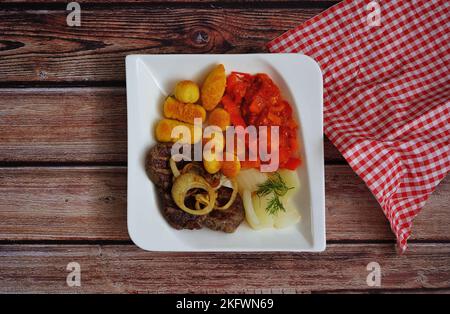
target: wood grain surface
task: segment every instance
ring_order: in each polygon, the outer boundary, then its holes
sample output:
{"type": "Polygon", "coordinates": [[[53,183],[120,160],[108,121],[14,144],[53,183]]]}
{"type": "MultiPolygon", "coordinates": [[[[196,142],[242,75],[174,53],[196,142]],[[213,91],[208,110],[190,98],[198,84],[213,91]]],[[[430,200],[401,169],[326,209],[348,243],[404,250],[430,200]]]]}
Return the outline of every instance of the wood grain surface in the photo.
{"type": "MultiPolygon", "coordinates": [[[[78,3],[87,5],[94,4],[155,4],[172,5],[207,4],[212,4],[222,6],[233,4],[238,4],[242,9],[245,5],[262,6],[260,5],[274,4],[278,6],[285,4],[290,4],[300,6],[308,6],[312,5],[316,7],[329,6],[339,2],[339,0],[266,0],[77,0],[78,3]]],[[[47,5],[55,4],[62,4],[67,5],[68,2],[64,0],[3,0],[2,4],[41,4],[47,5]]]]}
{"type": "MultiPolygon", "coordinates": [[[[126,167],[26,167],[24,168],[2,168],[0,175],[0,240],[14,241],[31,240],[129,240],[126,224],[126,167]]],[[[327,237],[328,241],[388,241],[395,242],[387,222],[378,204],[362,181],[347,165],[326,165],[326,207],[327,237]]],[[[450,241],[448,230],[450,223],[450,211],[447,205],[450,188],[450,180],[445,180],[431,198],[422,213],[416,221],[412,239],[431,241],[450,241]]]]}
{"type": "Polygon", "coordinates": [[[144,6],[136,8],[100,9],[82,9],[82,27],[69,27],[66,23],[67,11],[51,10],[24,10],[9,9],[0,11],[0,33],[2,37],[0,44],[0,82],[32,82],[37,83],[62,82],[78,82],[82,84],[101,81],[123,81],[125,72],[124,57],[129,54],[176,53],[245,53],[265,51],[265,45],[271,39],[324,10],[320,8],[289,8],[247,9],[203,7],[195,8],[169,8],[157,6],[153,8],[144,6]]]}
{"type": "Polygon", "coordinates": [[[405,290],[411,289],[446,290],[450,289],[450,276],[442,276],[448,272],[450,259],[450,244],[413,244],[407,255],[398,256],[388,244],[333,244],[328,246],[327,251],[319,254],[299,253],[168,253],[146,252],[132,245],[12,245],[0,246],[0,285],[5,292],[50,292],[57,291],[71,293],[79,292],[136,293],[167,293],[171,292],[196,293],[308,293],[319,291],[337,291],[356,290],[360,291],[405,290]],[[72,287],[66,286],[66,267],[69,262],[76,262],[80,264],[81,272],[81,287],[72,287]],[[367,285],[366,280],[368,273],[365,266],[371,262],[377,262],[381,267],[381,288],[372,288],[367,285]]]}
{"type": "MultiPolygon", "coordinates": [[[[327,6],[339,2],[339,0],[268,0],[78,0],[77,2],[81,4],[139,4],[143,3],[144,4],[179,4],[183,5],[188,4],[216,4],[220,5],[237,4],[244,8],[246,4],[253,5],[264,5],[268,3],[274,3],[277,5],[281,5],[285,3],[289,3],[301,6],[306,6],[311,4],[317,7],[323,5],[327,6]]],[[[64,0],[3,0],[2,4],[12,4],[16,3],[23,4],[35,3],[40,4],[67,4],[68,2],[64,0]]]]}
{"type": "MultiPolygon", "coordinates": [[[[123,163],[127,162],[127,119],[126,92],[124,88],[40,88],[0,89],[0,162],[102,162],[123,163]]],[[[325,145],[325,160],[333,162],[344,161],[344,159],[330,141],[326,138],[325,145]]],[[[162,104],[154,104],[155,107],[162,104]]]]}

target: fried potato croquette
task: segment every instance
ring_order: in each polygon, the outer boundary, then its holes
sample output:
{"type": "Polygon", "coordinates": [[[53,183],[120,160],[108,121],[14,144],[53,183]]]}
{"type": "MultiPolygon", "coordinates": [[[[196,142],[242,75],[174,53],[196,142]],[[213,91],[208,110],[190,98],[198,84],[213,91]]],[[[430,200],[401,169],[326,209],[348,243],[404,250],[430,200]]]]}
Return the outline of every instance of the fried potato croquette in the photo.
{"type": "Polygon", "coordinates": [[[186,80],[178,82],[175,88],[175,98],[181,102],[186,103],[194,103],[198,101],[199,97],[199,88],[197,84],[192,81],[186,80]]]}
{"type": "Polygon", "coordinates": [[[208,121],[208,125],[212,125],[217,126],[223,131],[227,130],[226,129],[230,124],[230,114],[225,110],[221,108],[216,108],[209,114],[208,121]]]}
{"type": "Polygon", "coordinates": [[[201,140],[202,136],[202,131],[201,127],[195,126],[191,124],[186,123],[175,120],[167,119],[163,119],[158,122],[155,130],[156,136],[157,141],[164,142],[177,142],[179,139],[181,143],[189,144],[193,144],[201,140]],[[183,126],[187,128],[183,130],[190,132],[185,135],[178,134],[178,136],[172,136],[172,131],[178,126],[183,126]]]}
{"type": "Polygon", "coordinates": [[[188,103],[185,104],[170,96],[166,98],[163,106],[164,116],[167,118],[179,120],[188,123],[194,123],[194,118],[200,118],[203,123],[206,118],[206,111],[202,106],[194,104],[188,103]]]}
{"type": "Polygon", "coordinates": [[[219,64],[209,73],[204,82],[201,89],[201,98],[202,104],[205,109],[209,111],[215,108],[219,103],[225,91],[226,83],[226,78],[225,69],[223,64],[219,64]]]}

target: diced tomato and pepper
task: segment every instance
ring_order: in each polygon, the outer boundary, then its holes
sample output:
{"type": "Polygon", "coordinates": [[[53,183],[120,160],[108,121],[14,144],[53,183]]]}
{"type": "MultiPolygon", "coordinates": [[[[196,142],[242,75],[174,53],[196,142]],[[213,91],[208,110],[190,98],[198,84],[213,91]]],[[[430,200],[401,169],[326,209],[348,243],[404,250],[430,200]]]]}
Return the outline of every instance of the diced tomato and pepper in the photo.
{"type": "MultiPolygon", "coordinates": [[[[253,125],[258,128],[260,126],[279,126],[279,154],[280,168],[294,170],[302,163],[298,152],[299,148],[298,145],[297,132],[298,126],[293,117],[293,112],[289,103],[283,99],[279,89],[267,74],[261,74],[251,75],[246,73],[236,72],[232,72],[227,78],[227,86],[222,101],[224,108],[230,115],[230,120],[233,125],[245,127],[248,125],[253,125]]],[[[258,155],[257,161],[241,161],[241,168],[259,168],[261,162],[258,155]]],[[[268,150],[272,152],[274,148],[270,148],[270,141],[268,138],[268,150]]]]}

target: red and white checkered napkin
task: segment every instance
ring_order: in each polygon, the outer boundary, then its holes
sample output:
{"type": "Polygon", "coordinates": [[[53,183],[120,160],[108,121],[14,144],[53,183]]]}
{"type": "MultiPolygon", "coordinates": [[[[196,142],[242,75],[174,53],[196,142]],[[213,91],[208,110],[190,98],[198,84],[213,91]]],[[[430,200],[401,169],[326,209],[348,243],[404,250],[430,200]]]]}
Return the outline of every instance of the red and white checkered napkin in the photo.
{"type": "Polygon", "coordinates": [[[299,52],[311,56],[320,64],[324,78],[324,125],[325,133],[343,155],[357,174],[364,180],[382,207],[396,236],[401,253],[405,251],[413,220],[437,185],[450,170],[450,39],[450,1],[379,1],[380,25],[376,27],[376,1],[342,1],[341,2],[296,28],[285,33],[268,44],[269,50],[273,52],[299,52]]]}

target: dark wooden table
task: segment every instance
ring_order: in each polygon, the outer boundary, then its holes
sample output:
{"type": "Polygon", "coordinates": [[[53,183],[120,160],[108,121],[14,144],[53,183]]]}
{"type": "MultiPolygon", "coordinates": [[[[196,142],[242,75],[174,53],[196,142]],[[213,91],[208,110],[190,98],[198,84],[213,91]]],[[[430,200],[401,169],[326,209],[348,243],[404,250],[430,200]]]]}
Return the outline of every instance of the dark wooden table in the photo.
{"type": "Polygon", "coordinates": [[[234,1],[141,1],[137,0],[107,1],[81,1],[81,27],[70,27],[66,25],[67,1],[55,0],[6,0],[0,6],[0,292],[277,292],[281,293],[306,292],[450,292],[450,182],[447,178],[439,186],[416,221],[408,252],[401,256],[396,253],[393,236],[379,206],[362,181],[353,172],[329,141],[325,140],[326,170],[327,251],[319,254],[275,253],[153,253],[140,250],[129,239],[126,222],[127,129],[124,68],[124,56],[136,53],[236,53],[263,52],[268,41],[331,6],[334,1],[252,1],[245,3],[234,1]],[[381,287],[368,287],[366,264],[375,261],[381,265],[381,287]],[[78,262],[81,267],[81,287],[69,287],[66,283],[68,262],[78,262]]]}

